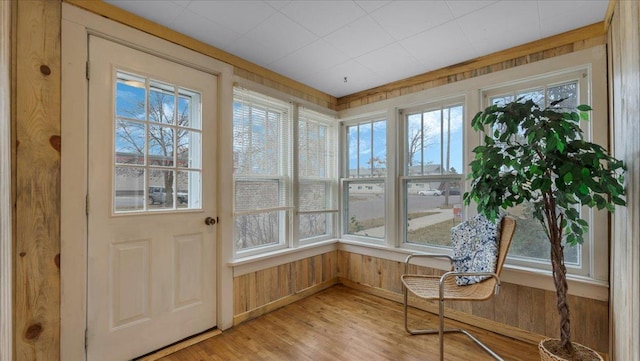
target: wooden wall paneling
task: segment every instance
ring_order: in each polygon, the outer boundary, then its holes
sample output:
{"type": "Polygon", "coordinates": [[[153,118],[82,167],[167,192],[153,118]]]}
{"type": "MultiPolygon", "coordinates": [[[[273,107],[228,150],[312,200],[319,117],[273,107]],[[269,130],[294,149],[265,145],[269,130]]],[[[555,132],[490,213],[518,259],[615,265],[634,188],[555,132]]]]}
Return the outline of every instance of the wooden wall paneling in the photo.
{"type": "Polygon", "coordinates": [[[295,292],[295,284],[291,278],[292,268],[292,263],[288,263],[283,265],[278,266],[278,280],[279,298],[282,298],[295,292]]]}
{"type": "Polygon", "coordinates": [[[314,275],[312,284],[314,285],[322,282],[323,281],[324,267],[323,255],[318,255],[313,257],[313,275],[314,275]]]}
{"type": "Polygon", "coordinates": [[[2,1],[0,5],[0,320],[0,360],[13,360],[14,339],[13,292],[14,262],[13,221],[15,217],[13,203],[14,196],[13,187],[15,183],[13,170],[14,164],[13,129],[12,124],[14,105],[12,78],[14,64],[12,60],[15,44],[14,37],[15,31],[14,24],[12,20],[14,1],[2,1]]]}
{"type": "Polygon", "coordinates": [[[545,334],[545,322],[546,314],[544,305],[545,297],[545,292],[544,290],[520,286],[518,293],[517,308],[520,310],[530,310],[530,312],[518,312],[517,315],[518,320],[516,326],[525,330],[529,330],[538,334],[545,334]]]}
{"type": "Polygon", "coordinates": [[[322,281],[325,282],[334,279],[338,278],[338,251],[334,251],[332,252],[326,253],[322,255],[323,268],[322,277],[322,281]]]}
{"type": "Polygon", "coordinates": [[[308,264],[308,259],[304,259],[295,262],[294,265],[295,272],[294,273],[292,279],[295,284],[295,290],[298,291],[302,290],[308,287],[308,277],[309,277],[307,268],[308,264]]]}
{"type": "Polygon", "coordinates": [[[347,275],[348,279],[354,282],[358,283],[362,283],[363,279],[362,278],[362,260],[363,256],[358,254],[353,253],[349,253],[348,260],[348,268],[347,275]]]}
{"type": "Polygon", "coordinates": [[[616,212],[613,217],[613,232],[611,246],[610,298],[611,326],[611,355],[614,360],[640,360],[640,157],[640,123],[637,118],[640,111],[640,5],[638,1],[611,0],[610,12],[612,17],[608,35],[610,76],[610,129],[614,156],[624,161],[627,168],[625,176],[627,199],[627,207],[616,207],[616,212]]]}
{"type": "Polygon", "coordinates": [[[525,311],[518,308],[518,295],[520,286],[502,281],[499,294],[493,296],[490,300],[492,301],[494,307],[492,319],[498,322],[513,326],[518,326],[518,314],[525,311]]]}
{"type": "Polygon", "coordinates": [[[15,251],[15,359],[20,360],[57,360],[60,356],[60,160],[61,140],[60,136],[61,86],[60,42],[61,32],[61,2],[40,0],[36,1],[16,1],[17,20],[16,27],[16,117],[15,121],[16,137],[16,208],[15,251]]]}
{"type": "Polygon", "coordinates": [[[235,315],[243,313],[247,311],[246,302],[247,289],[246,288],[246,277],[242,276],[237,276],[239,277],[234,277],[233,281],[234,305],[233,310],[235,315]]]}

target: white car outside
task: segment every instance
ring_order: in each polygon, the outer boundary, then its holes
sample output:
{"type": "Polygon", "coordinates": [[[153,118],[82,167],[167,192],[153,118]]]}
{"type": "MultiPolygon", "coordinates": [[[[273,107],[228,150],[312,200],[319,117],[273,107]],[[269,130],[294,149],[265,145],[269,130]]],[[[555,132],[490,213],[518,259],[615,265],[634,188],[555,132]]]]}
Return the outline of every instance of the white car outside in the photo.
{"type": "Polygon", "coordinates": [[[427,190],[421,190],[417,192],[418,195],[423,196],[431,195],[432,196],[438,196],[442,195],[442,192],[440,190],[434,189],[431,189],[427,190]]]}

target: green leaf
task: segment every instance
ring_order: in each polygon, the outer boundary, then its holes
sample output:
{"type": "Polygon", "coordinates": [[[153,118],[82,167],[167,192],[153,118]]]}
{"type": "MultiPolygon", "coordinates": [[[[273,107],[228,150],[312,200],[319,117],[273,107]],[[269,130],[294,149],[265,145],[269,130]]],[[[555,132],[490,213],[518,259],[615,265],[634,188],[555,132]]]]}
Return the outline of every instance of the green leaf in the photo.
{"type": "Polygon", "coordinates": [[[569,184],[573,180],[573,176],[572,173],[567,173],[563,176],[562,180],[563,178],[564,183],[569,184]]]}
{"type": "Polygon", "coordinates": [[[589,105],[583,104],[577,106],[577,109],[581,111],[591,111],[592,109],[589,105]]]}
{"type": "Polygon", "coordinates": [[[579,186],[578,190],[579,194],[584,195],[590,194],[589,193],[589,188],[583,183],[579,186]]]}

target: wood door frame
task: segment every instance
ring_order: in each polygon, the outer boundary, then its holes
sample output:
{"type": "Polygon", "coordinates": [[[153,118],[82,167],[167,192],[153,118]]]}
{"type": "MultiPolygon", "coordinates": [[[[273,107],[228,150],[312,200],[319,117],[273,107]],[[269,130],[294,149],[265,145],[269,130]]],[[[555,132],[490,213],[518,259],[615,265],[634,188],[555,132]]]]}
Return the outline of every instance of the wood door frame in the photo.
{"type": "MultiPolygon", "coordinates": [[[[84,341],[87,316],[86,284],[87,280],[87,232],[86,201],[88,178],[88,156],[87,147],[88,83],[86,79],[86,65],[88,53],[88,34],[97,35],[154,55],[216,75],[218,79],[218,150],[228,145],[220,134],[227,134],[232,119],[233,67],[227,64],[185,48],[85,11],[63,2],[62,7],[62,71],[65,75],[62,80],[62,140],[61,203],[61,312],[60,360],[84,360],[86,356],[84,341]]],[[[230,201],[220,189],[224,188],[222,172],[217,171],[218,212],[220,220],[228,220],[217,224],[217,326],[221,329],[232,327],[233,320],[232,268],[228,265],[233,253],[231,242],[223,242],[232,227],[231,218],[227,217],[230,212],[230,201]]],[[[218,151],[218,169],[231,169],[231,163],[218,151]]]]}

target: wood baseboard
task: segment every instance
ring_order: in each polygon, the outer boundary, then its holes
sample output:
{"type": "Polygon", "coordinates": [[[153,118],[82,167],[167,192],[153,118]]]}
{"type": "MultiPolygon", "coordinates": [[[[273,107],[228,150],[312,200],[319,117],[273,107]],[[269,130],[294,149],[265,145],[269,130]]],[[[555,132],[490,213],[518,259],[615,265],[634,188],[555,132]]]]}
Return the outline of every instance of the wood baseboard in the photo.
{"type": "Polygon", "coordinates": [[[234,316],[233,323],[234,326],[246,321],[250,320],[265,314],[274,310],[292,303],[338,284],[338,279],[336,278],[320,283],[295,293],[288,296],[266,304],[257,308],[234,316]]]}

